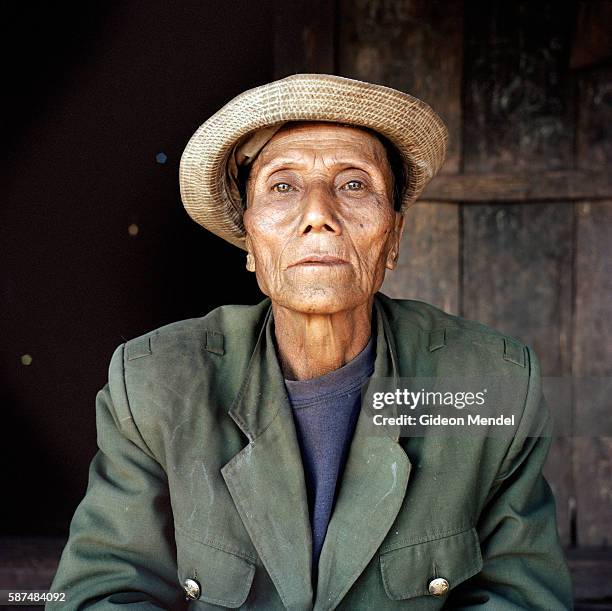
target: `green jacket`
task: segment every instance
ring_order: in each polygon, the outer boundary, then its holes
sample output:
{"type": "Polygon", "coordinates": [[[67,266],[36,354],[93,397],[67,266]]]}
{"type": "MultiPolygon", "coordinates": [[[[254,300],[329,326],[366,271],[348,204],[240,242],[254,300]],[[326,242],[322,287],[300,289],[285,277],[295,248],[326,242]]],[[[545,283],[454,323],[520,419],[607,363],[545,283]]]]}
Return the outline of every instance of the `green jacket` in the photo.
{"type": "Polygon", "coordinates": [[[448,314],[420,301],[391,299],[377,292],[373,320],[377,335],[374,377],[513,375],[515,392],[508,395],[508,409],[523,415],[515,437],[407,437],[373,434],[371,412],[361,410],[320,559],[316,594],[311,584],[311,532],[303,470],[293,420],[273,342],[273,318],[269,298],[254,306],[221,306],[205,316],[170,324],[120,345],[111,357],[108,382],[95,398],[99,450],[91,462],[87,492],[75,512],[52,590],[66,593],[66,601],[46,609],[208,609],[219,608],[316,610],[451,609],[571,609],[570,577],[557,535],[554,499],[541,471],[550,443],[548,428],[536,436],[527,435],[536,416],[545,412],[538,361],[532,349],[481,324],[448,314]],[[441,597],[428,593],[433,578],[445,578],[451,589],[441,597]],[[198,600],[185,598],[185,579],[195,580],[198,600]]]}

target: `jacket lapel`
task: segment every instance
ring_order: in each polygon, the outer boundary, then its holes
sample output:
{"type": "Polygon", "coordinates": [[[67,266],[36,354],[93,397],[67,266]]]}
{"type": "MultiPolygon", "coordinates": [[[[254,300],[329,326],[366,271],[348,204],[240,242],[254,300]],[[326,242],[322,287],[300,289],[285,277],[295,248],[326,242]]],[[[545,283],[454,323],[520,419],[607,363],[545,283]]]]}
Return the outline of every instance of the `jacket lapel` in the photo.
{"type": "MultiPolygon", "coordinates": [[[[398,442],[400,429],[387,427],[382,431],[372,423],[373,409],[364,402],[358,420],[332,515],[318,564],[317,594],[314,611],[322,611],[335,608],[371,560],[391,527],[401,507],[406,491],[411,468],[410,462],[404,450],[398,442]]],[[[376,356],[373,377],[398,379],[397,358],[393,338],[383,311],[375,300],[376,327],[377,331],[376,356]]]]}
{"type": "Polygon", "coordinates": [[[286,608],[293,610],[312,609],[313,596],[311,578],[312,539],[303,467],[292,414],[273,340],[272,311],[270,306],[248,368],[247,376],[229,412],[250,442],[222,468],[221,472],[247,531],[286,608]]]}

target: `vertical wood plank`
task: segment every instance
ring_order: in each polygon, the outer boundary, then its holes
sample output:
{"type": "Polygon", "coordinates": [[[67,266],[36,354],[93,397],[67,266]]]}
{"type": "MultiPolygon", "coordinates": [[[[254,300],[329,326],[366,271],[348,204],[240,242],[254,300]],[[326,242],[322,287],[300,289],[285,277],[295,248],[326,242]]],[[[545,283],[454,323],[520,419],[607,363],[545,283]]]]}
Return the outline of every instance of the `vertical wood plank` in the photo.
{"type": "Polygon", "coordinates": [[[569,331],[571,323],[572,237],[573,210],[571,205],[549,204],[519,204],[511,205],[470,205],[464,213],[464,301],[469,318],[479,320],[532,345],[538,354],[546,375],[560,375],[569,371],[570,350],[569,331]]]}
{"type": "Polygon", "coordinates": [[[573,166],[573,112],[572,83],[567,70],[571,45],[572,29],[576,10],[573,1],[560,3],[553,0],[543,0],[539,2],[494,0],[486,3],[466,3],[466,58],[464,146],[465,171],[495,171],[518,172],[569,168],[573,166]]]}
{"type": "MultiPolygon", "coordinates": [[[[461,87],[463,36],[463,2],[459,0],[444,1],[436,0],[341,0],[338,21],[338,73],[345,76],[382,84],[399,89],[424,100],[438,112],[449,128],[449,150],[442,173],[455,173],[460,169],[461,146],[461,87]]],[[[381,290],[392,297],[420,299],[453,313],[458,313],[459,275],[458,238],[459,228],[458,205],[429,202],[413,206],[406,214],[406,227],[402,241],[398,269],[388,274],[381,290]]]]}
{"type": "MultiPolygon", "coordinates": [[[[574,376],[578,378],[585,377],[612,377],[612,325],[610,315],[612,297],[612,201],[603,203],[582,203],[577,205],[576,301],[574,363],[574,376]]],[[[584,546],[612,546],[610,519],[612,503],[612,437],[576,437],[575,442],[575,474],[577,511],[576,515],[577,543],[584,546]]],[[[612,416],[612,402],[597,405],[581,402],[578,397],[575,408],[575,419],[583,422],[587,413],[591,422],[593,418],[593,410],[598,410],[598,417],[603,422],[609,423],[612,416]]]]}
{"type": "Polygon", "coordinates": [[[458,208],[456,204],[438,203],[417,203],[406,212],[405,228],[396,269],[387,273],[382,289],[384,293],[392,297],[414,299],[425,301],[451,313],[457,313],[458,301],[459,268],[457,264],[459,252],[458,208]]]}
{"type": "MultiPolygon", "coordinates": [[[[612,57],[607,62],[587,70],[581,71],[578,83],[578,121],[576,138],[577,158],[577,168],[590,171],[609,169],[612,162],[612,57]]],[[[612,17],[610,17],[609,28],[612,29],[612,17]]]]}
{"type": "MultiPolygon", "coordinates": [[[[567,71],[575,6],[571,3],[518,1],[510,3],[497,0],[489,3],[467,3],[465,16],[466,43],[464,129],[464,168],[467,172],[552,170],[573,167],[573,110],[572,83],[567,71]]],[[[463,274],[461,310],[464,317],[476,319],[517,337],[533,346],[540,358],[544,375],[568,375],[571,367],[572,264],[573,214],[569,204],[463,205],[461,210],[464,231],[462,247],[463,274]]],[[[570,515],[568,507],[573,492],[570,439],[557,438],[554,442],[545,471],[556,495],[560,536],[568,543],[570,535],[570,515]]]]}
{"type": "MultiPolygon", "coordinates": [[[[612,377],[612,321],[610,315],[612,294],[612,201],[592,203],[586,202],[577,204],[576,289],[575,303],[573,369],[575,377],[612,377]]],[[[585,438],[576,438],[575,472],[577,508],[576,523],[579,544],[587,546],[612,546],[612,535],[610,531],[610,508],[612,504],[612,439],[608,437],[585,438]]],[[[580,73],[577,141],[578,165],[582,168],[607,168],[612,164],[612,63],[608,62],[580,73]]],[[[612,405],[592,405],[577,401],[575,418],[581,420],[595,409],[599,410],[598,417],[608,423],[612,417],[612,405]]]]}

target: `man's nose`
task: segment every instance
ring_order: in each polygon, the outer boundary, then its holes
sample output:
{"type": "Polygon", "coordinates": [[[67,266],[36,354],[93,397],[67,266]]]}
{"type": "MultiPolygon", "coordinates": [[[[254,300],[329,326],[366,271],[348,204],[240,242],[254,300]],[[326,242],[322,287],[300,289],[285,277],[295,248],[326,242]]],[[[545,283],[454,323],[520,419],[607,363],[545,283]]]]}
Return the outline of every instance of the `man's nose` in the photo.
{"type": "Polygon", "coordinates": [[[341,234],[341,226],[335,214],[335,203],[333,194],[329,192],[329,187],[323,185],[319,185],[310,189],[302,203],[303,207],[298,234],[303,235],[312,232],[329,232],[335,234],[341,234]]]}

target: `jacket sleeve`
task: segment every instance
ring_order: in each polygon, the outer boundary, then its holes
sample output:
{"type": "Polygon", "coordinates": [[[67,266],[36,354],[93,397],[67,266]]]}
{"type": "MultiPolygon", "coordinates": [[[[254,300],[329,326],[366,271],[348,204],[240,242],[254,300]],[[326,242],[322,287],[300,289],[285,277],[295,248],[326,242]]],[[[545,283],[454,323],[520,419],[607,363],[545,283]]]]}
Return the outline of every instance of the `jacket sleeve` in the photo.
{"type": "Polygon", "coordinates": [[[47,604],[45,608],[66,611],[81,609],[109,610],[114,609],[184,609],[186,604],[183,590],[178,582],[173,524],[166,474],[143,440],[132,417],[124,379],[124,343],[114,351],[109,368],[109,380],[98,393],[96,399],[97,452],[90,464],[87,490],[72,519],[67,543],[64,549],[50,591],[66,593],[65,601],[47,604]]]}
{"type": "Polygon", "coordinates": [[[524,411],[516,433],[488,496],[477,525],[483,560],[482,571],[452,591],[446,604],[453,609],[493,609],[497,611],[523,609],[553,610],[573,609],[571,579],[557,531],[555,500],[549,485],[541,473],[551,444],[552,422],[542,393],[539,363],[534,351],[527,346],[530,375],[524,411]]]}

